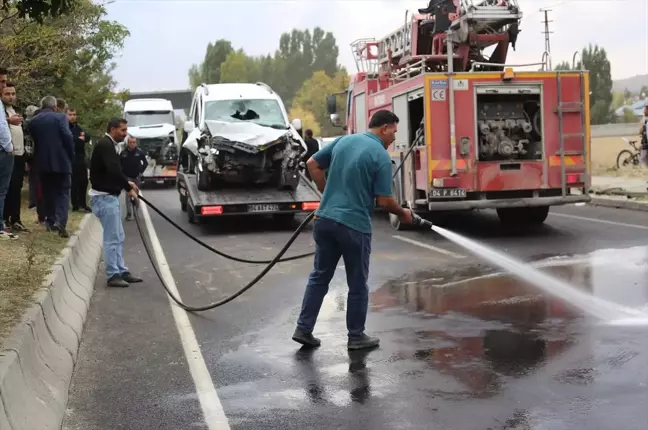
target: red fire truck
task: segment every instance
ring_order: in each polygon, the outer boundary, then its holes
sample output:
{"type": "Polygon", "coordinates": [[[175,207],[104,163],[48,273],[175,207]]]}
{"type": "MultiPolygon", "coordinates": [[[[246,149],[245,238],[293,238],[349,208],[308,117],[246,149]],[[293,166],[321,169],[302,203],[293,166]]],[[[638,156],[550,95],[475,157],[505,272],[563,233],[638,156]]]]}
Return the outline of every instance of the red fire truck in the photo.
{"type": "MultiPolygon", "coordinates": [[[[351,44],[358,70],[346,92],[346,117],[344,122],[337,112],[336,95],[327,96],[327,108],[334,126],[346,124],[347,134],[366,131],[369,118],[378,110],[389,109],[400,118],[396,140],[389,150],[395,167],[406,160],[394,183],[394,193],[401,203],[420,212],[466,210],[495,208],[502,223],[531,225],[544,223],[551,206],[589,201],[590,173],[589,78],[588,71],[551,71],[550,56],[545,52],[540,63],[507,66],[506,61],[509,45],[515,47],[522,15],[516,0],[485,0],[479,3],[468,0],[441,0],[416,14],[405,14],[405,25],[381,40],[369,39],[359,40],[351,44]],[[495,47],[488,58],[484,50],[495,47]],[[518,70],[529,66],[534,67],[533,71],[518,70]]],[[[395,229],[403,228],[395,216],[390,220],[395,229]]]]}

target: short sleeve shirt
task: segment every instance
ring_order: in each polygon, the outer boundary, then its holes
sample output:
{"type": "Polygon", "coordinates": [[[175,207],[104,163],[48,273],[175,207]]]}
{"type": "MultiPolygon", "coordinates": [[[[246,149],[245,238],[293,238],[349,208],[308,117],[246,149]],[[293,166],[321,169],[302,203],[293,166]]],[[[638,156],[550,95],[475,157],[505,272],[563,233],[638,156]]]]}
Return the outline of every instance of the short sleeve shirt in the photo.
{"type": "Polygon", "coordinates": [[[312,156],[320,167],[327,170],[327,182],[319,208],[316,212],[317,216],[334,220],[350,228],[363,233],[371,233],[371,222],[376,196],[388,197],[392,195],[392,161],[378,136],[370,132],[342,136],[312,156]]]}

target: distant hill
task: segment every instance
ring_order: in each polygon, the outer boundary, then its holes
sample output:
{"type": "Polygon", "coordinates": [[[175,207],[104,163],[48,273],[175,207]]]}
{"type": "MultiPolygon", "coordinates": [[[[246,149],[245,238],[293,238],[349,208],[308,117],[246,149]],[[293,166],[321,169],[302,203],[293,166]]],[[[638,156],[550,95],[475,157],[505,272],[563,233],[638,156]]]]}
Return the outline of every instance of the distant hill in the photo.
{"type": "Polygon", "coordinates": [[[635,93],[639,92],[643,86],[648,86],[648,73],[643,75],[639,75],[632,77],[613,81],[613,91],[623,91],[627,89],[632,92],[635,93]]]}

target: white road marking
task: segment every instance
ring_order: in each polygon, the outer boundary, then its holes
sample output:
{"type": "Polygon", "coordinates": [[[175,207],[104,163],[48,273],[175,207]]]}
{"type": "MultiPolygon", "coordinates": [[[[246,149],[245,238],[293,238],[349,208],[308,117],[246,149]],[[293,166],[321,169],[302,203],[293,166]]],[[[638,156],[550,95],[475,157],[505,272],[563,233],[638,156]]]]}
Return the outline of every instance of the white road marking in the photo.
{"type": "Polygon", "coordinates": [[[393,235],[392,237],[399,240],[421,247],[426,249],[446,255],[455,258],[466,258],[465,256],[437,247],[409,238],[397,235],[393,235]]]}
{"type": "MultiPolygon", "coordinates": [[[[228,421],[202,354],[194,332],[186,312],[175,304],[169,296],[173,316],[181,339],[184,351],[196,389],[198,397],[203,413],[205,421],[209,430],[231,430],[228,421]]],[[[172,293],[181,300],[181,298],[151,220],[146,204],[142,202],[140,206],[154,253],[158,263],[161,275],[172,293]]]]}
{"type": "Polygon", "coordinates": [[[600,219],[591,218],[578,216],[559,213],[550,213],[551,216],[555,216],[568,218],[600,223],[624,227],[640,229],[644,230],[648,230],[648,226],[645,226],[633,224],[619,222],[600,219]]]}

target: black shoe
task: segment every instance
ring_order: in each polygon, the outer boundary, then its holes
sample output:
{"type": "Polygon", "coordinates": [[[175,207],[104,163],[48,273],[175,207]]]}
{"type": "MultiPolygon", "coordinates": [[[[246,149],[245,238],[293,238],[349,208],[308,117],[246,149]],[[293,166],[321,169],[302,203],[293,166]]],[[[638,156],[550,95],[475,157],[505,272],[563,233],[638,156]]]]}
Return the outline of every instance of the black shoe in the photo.
{"type": "Polygon", "coordinates": [[[292,340],[303,345],[311,347],[320,347],[321,343],[320,339],[316,338],[310,333],[305,333],[299,329],[296,329],[292,337],[292,340]]]}
{"type": "Polygon", "coordinates": [[[74,207],[73,205],[72,210],[74,212],[78,212],[79,210],[79,208],[78,207],[74,207]]]}
{"type": "Polygon", "coordinates": [[[52,228],[52,230],[58,232],[58,235],[62,238],[69,238],[70,236],[65,227],[63,227],[59,225],[54,225],[52,228]]]}
{"type": "Polygon", "coordinates": [[[113,275],[107,282],[107,286],[112,287],[124,288],[129,287],[129,283],[124,280],[120,275],[113,275]]]}
{"type": "Polygon", "coordinates": [[[129,272],[125,272],[121,274],[121,278],[126,282],[130,284],[131,283],[138,283],[143,282],[143,279],[134,276],[129,272]]]}
{"type": "Polygon", "coordinates": [[[133,220],[133,216],[131,215],[127,215],[126,217],[126,221],[131,221],[133,220]]]}
{"type": "Polygon", "coordinates": [[[92,212],[91,208],[90,208],[86,206],[85,206],[80,209],[81,212],[89,213],[93,213],[92,212]]]}
{"type": "Polygon", "coordinates": [[[15,231],[20,232],[24,232],[26,233],[31,231],[20,221],[16,221],[11,224],[11,228],[15,231]]]}
{"type": "Polygon", "coordinates": [[[357,337],[352,337],[354,338],[349,337],[348,344],[348,349],[351,350],[368,349],[378,347],[380,342],[378,338],[374,337],[366,336],[368,335],[364,334],[356,338],[357,337]]]}

